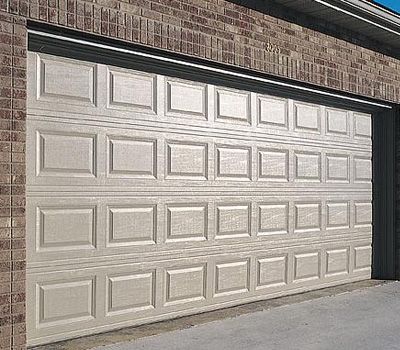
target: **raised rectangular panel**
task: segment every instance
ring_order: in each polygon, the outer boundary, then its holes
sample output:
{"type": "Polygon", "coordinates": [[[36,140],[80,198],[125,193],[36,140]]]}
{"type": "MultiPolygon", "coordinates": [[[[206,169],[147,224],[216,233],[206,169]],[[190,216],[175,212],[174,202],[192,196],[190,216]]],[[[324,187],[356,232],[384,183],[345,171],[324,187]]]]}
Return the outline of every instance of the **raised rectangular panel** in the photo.
{"type": "Polygon", "coordinates": [[[184,268],[171,269],[167,269],[166,274],[166,304],[171,304],[191,302],[205,299],[206,287],[206,269],[204,264],[200,266],[192,266],[184,268]]]}
{"type": "Polygon", "coordinates": [[[233,204],[231,205],[218,205],[216,211],[217,209],[217,237],[247,236],[250,235],[250,204],[233,204]]]}
{"type": "Polygon", "coordinates": [[[107,246],[126,246],[138,244],[151,244],[155,243],[157,222],[156,207],[155,205],[143,205],[145,206],[109,207],[109,229],[107,246]]]}
{"type": "Polygon", "coordinates": [[[289,154],[288,150],[266,149],[262,149],[258,151],[258,159],[259,177],[260,179],[288,181],[289,158],[289,154]]]}
{"type": "Polygon", "coordinates": [[[286,255],[280,256],[263,258],[257,259],[257,289],[265,287],[273,287],[282,286],[287,284],[287,257],[286,255]]]}
{"type": "Polygon", "coordinates": [[[136,139],[126,138],[119,138],[109,137],[109,172],[110,176],[125,177],[156,178],[157,174],[157,160],[156,150],[157,148],[155,140],[136,139]]]}
{"type": "Polygon", "coordinates": [[[113,107],[114,106],[120,107],[123,109],[134,109],[147,110],[155,113],[156,105],[156,76],[154,75],[140,72],[126,71],[118,71],[111,69],[109,71],[109,99],[110,97],[109,105],[113,107]]]}
{"type": "Polygon", "coordinates": [[[110,315],[117,313],[117,314],[131,312],[136,312],[155,308],[155,271],[152,272],[117,275],[108,277],[107,306],[107,313],[110,315]]]}
{"type": "Polygon", "coordinates": [[[305,180],[317,181],[321,181],[321,157],[320,153],[308,152],[295,152],[295,175],[296,179],[305,180]]]}
{"type": "Polygon", "coordinates": [[[38,56],[38,100],[56,101],[66,103],[89,105],[95,104],[96,89],[95,85],[96,79],[96,65],[92,63],[73,60],[69,59],[54,57],[44,57],[38,56]]]}
{"type": "Polygon", "coordinates": [[[299,282],[309,280],[318,279],[320,274],[320,257],[319,252],[309,252],[311,253],[297,254],[294,255],[294,281],[299,282]]]}
{"type": "Polygon", "coordinates": [[[371,268],[372,256],[372,251],[371,246],[362,246],[360,247],[355,247],[354,250],[354,269],[355,271],[360,270],[368,270],[371,268]]]}
{"type": "Polygon", "coordinates": [[[207,144],[197,143],[183,143],[167,142],[167,177],[190,177],[206,179],[208,175],[208,148],[207,144]]]}
{"type": "Polygon", "coordinates": [[[91,249],[95,248],[96,242],[96,207],[80,207],[66,207],[46,208],[37,207],[37,250],[55,251],[77,249],[91,249]]]}
{"type": "Polygon", "coordinates": [[[303,231],[320,230],[321,226],[321,203],[296,203],[295,206],[295,231],[303,231]]]}
{"type": "Polygon", "coordinates": [[[349,251],[347,247],[342,249],[334,249],[326,251],[326,276],[330,276],[342,274],[347,274],[349,271],[349,251]]]}
{"type": "Polygon", "coordinates": [[[96,136],[76,133],[37,132],[37,176],[83,177],[96,177],[96,136]]]}
{"type": "Polygon", "coordinates": [[[282,99],[278,98],[263,96],[258,96],[258,124],[265,125],[275,127],[281,127],[288,128],[288,104],[286,99],[282,99]]]}
{"type": "Polygon", "coordinates": [[[229,120],[234,121],[240,121],[250,123],[250,92],[243,92],[236,90],[230,90],[219,88],[216,89],[217,113],[217,119],[229,120]]]}
{"type": "Polygon", "coordinates": [[[207,204],[181,204],[179,205],[167,205],[167,240],[205,240],[207,236],[207,228],[208,224],[207,213],[207,204]]]}
{"type": "Polygon", "coordinates": [[[320,111],[319,106],[299,103],[295,103],[295,129],[301,131],[307,131],[320,132],[320,111]]]}
{"type": "Polygon", "coordinates": [[[249,262],[246,258],[246,260],[222,263],[216,263],[215,282],[215,296],[230,295],[232,294],[248,292],[249,290],[249,262]]]}
{"type": "Polygon", "coordinates": [[[369,202],[356,202],[355,204],[354,202],[355,212],[355,217],[354,224],[356,227],[361,226],[367,226],[371,225],[372,221],[372,204],[369,202]]]}
{"type": "Polygon", "coordinates": [[[197,83],[196,82],[182,81],[167,79],[166,83],[167,89],[167,94],[166,98],[167,104],[167,114],[174,115],[191,116],[203,118],[207,118],[207,88],[205,84],[197,83]]]}
{"type": "Polygon", "coordinates": [[[288,228],[289,212],[288,214],[289,207],[287,203],[279,204],[281,203],[272,203],[270,204],[260,204],[258,208],[258,235],[281,234],[288,233],[288,228]]]}
{"type": "Polygon", "coordinates": [[[354,181],[359,182],[370,182],[372,178],[372,163],[370,158],[360,157],[354,157],[354,181]]]}
{"type": "Polygon", "coordinates": [[[228,178],[251,179],[251,148],[244,148],[224,146],[217,146],[216,151],[217,151],[216,158],[217,163],[216,165],[217,173],[217,177],[228,178]]]}
{"type": "Polygon", "coordinates": [[[349,214],[350,216],[349,206],[349,202],[327,202],[327,229],[342,228],[349,228],[350,223],[349,214]]]}
{"type": "Polygon", "coordinates": [[[95,278],[60,282],[50,282],[38,283],[36,286],[37,294],[36,305],[38,317],[38,327],[48,327],[58,325],[67,325],[75,322],[84,321],[88,321],[94,318],[95,302],[95,278]]]}
{"type": "Polygon", "coordinates": [[[327,109],[326,112],[326,129],[328,134],[337,135],[348,135],[349,133],[348,113],[346,111],[334,109],[327,109]]]}
{"type": "Polygon", "coordinates": [[[371,132],[371,116],[366,114],[354,113],[354,135],[357,137],[371,138],[372,133],[371,132]]]}
{"type": "Polygon", "coordinates": [[[343,155],[337,155],[329,154],[326,156],[327,164],[327,181],[332,182],[349,182],[349,156],[343,155]]]}

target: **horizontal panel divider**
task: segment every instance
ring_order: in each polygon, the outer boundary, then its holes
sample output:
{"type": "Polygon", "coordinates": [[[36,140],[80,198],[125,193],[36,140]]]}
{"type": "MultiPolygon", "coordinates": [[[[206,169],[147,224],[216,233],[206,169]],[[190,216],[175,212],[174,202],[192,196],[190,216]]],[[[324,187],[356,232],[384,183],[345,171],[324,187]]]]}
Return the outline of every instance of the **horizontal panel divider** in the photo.
{"type": "Polygon", "coordinates": [[[315,196],[317,194],[327,194],[327,196],[349,195],[367,195],[371,198],[370,190],[366,189],[357,191],[341,191],[317,190],[308,188],[303,191],[284,191],[283,189],[275,190],[265,190],[260,192],[258,189],[250,190],[246,191],[241,189],[237,190],[232,190],[220,191],[217,193],[209,192],[202,192],[190,190],[172,191],[162,191],[161,189],[150,192],[144,192],[104,191],[100,191],[86,192],[77,190],[75,191],[51,191],[48,187],[47,190],[42,192],[38,191],[27,190],[27,197],[33,198],[52,197],[86,197],[94,196],[105,197],[115,196],[128,198],[131,197],[150,197],[173,196],[180,197],[184,194],[192,197],[191,200],[195,197],[202,196],[235,197],[246,195],[257,197],[270,197],[285,193],[288,196],[293,195],[311,197],[315,196]]]}
{"type": "MultiPolygon", "coordinates": [[[[27,117],[27,123],[32,124],[39,122],[74,125],[85,125],[90,127],[99,128],[105,127],[113,129],[131,130],[147,132],[166,133],[170,132],[179,136],[183,135],[213,138],[226,140],[226,138],[252,142],[256,141],[265,142],[273,142],[288,145],[295,143],[302,146],[307,146],[330,150],[333,148],[343,150],[357,151],[370,153],[371,142],[365,142],[361,147],[359,139],[357,143],[351,142],[345,138],[329,138],[329,144],[327,144],[326,134],[317,136],[307,133],[300,134],[293,132],[280,135],[276,133],[270,133],[267,129],[260,133],[260,128],[256,130],[252,128],[230,129],[224,128],[214,122],[211,129],[209,125],[204,126],[187,124],[187,118],[183,118],[184,124],[169,122],[164,119],[144,120],[139,119],[134,122],[112,117],[110,121],[102,121],[82,118],[82,113],[75,119],[69,116],[60,115],[49,117],[48,113],[55,113],[51,111],[45,111],[46,115],[41,110],[37,115],[30,111],[27,117]]],[[[87,115],[89,118],[94,116],[87,115]]]]}
{"type": "Polygon", "coordinates": [[[322,249],[324,245],[329,245],[330,248],[337,246],[338,248],[356,244],[365,245],[371,244],[371,236],[370,231],[365,233],[330,236],[314,236],[304,239],[294,240],[292,234],[289,240],[277,242],[267,242],[266,240],[252,241],[241,243],[215,245],[211,246],[194,248],[172,249],[166,243],[163,249],[156,250],[151,252],[138,252],[128,253],[119,251],[115,254],[81,257],[71,259],[57,260],[52,260],[51,267],[46,261],[29,261],[27,267],[27,273],[38,273],[65,270],[71,270],[88,268],[103,267],[115,265],[149,263],[154,262],[171,262],[188,259],[205,259],[212,256],[229,257],[229,255],[233,255],[237,257],[252,256],[265,252],[269,255],[274,255],[277,251],[285,249],[291,250],[296,249],[303,251],[310,251],[322,249]]]}

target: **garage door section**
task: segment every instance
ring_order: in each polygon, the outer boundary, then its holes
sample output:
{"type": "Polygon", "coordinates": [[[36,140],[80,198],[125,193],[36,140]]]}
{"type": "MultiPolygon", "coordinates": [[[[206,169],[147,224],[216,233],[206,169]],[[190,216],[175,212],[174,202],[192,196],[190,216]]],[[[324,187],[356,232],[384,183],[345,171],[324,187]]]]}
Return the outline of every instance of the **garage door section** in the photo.
{"type": "Polygon", "coordinates": [[[29,87],[27,132],[28,328],[29,344],[33,345],[227,306],[371,277],[371,119],[369,115],[312,104],[214,85],[30,52],[29,57],[29,87]]]}

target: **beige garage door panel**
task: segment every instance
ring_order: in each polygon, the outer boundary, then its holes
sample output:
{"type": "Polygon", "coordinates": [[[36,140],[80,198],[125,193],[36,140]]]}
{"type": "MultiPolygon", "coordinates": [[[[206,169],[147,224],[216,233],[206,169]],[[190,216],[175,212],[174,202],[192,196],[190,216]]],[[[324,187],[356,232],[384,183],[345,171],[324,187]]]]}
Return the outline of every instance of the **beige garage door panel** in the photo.
{"type": "Polygon", "coordinates": [[[49,193],[45,198],[30,198],[27,214],[29,224],[36,227],[31,230],[32,234],[29,238],[29,244],[37,248],[29,253],[30,266],[37,268],[47,268],[49,260],[74,259],[74,262],[86,261],[89,256],[101,258],[102,261],[115,259],[114,254],[124,254],[124,259],[149,256],[174,256],[179,249],[186,248],[179,255],[198,252],[200,248],[208,252],[232,249],[232,243],[235,248],[258,247],[270,248],[308,243],[346,240],[366,236],[370,231],[370,197],[360,196],[344,199],[337,196],[330,196],[325,198],[308,196],[304,194],[299,196],[280,196],[279,200],[266,194],[258,196],[225,197],[219,200],[200,193],[196,196],[164,197],[160,195],[156,198],[147,197],[141,198],[125,196],[121,199],[98,195],[94,198],[82,197],[80,193],[71,198],[55,197],[49,193]]]}
{"type": "Polygon", "coordinates": [[[42,341],[85,333],[77,327],[85,327],[87,333],[94,330],[98,331],[180,315],[213,309],[217,306],[226,306],[248,301],[287,294],[292,292],[313,289],[320,286],[341,283],[343,279],[352,280],[367,278],[370,264],[370,241],[361,239],[357,243],[311,244],[302,247],[247,251],[230,254],[222,254],[163,261],[150,261],[139,263],[126,263],[122,260],[78,270],[63,266],[56,272],[31,274],[27,293],[37,295],[36,325],[42,341]]]}
{"type": "Polygon", "coordinates": [[[27,155],[28,305],[28,341],[32,345],[216,308],[370,277],[371,255],[371,119],[368,115],[217,86],[29,52],[27,155]]]}

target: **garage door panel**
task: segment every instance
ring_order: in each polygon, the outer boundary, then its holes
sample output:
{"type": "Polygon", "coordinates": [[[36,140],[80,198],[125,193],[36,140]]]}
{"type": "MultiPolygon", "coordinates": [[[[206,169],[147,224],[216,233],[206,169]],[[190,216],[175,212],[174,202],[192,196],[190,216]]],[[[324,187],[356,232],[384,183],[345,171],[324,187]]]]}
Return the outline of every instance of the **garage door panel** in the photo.
{"type": "Polygon", "coordinates": [[[366,227],[371,226],[372,222],[372,206],[371,202],[367,201],[366,202],[362,201],[355,201],[354,204],[354,223],[355,227],[359,227],[366,226],[366,227]]]}
{"type": "Polygon", "coordinates": [[[189,314],[370,277],[372,228],[371,137],[371,115],[285,98],[105,65],[33,53],[28,53],[27,179],[27,246],[28,340],[31,345],[189,314]]]}
{"type": "Polygon", "coordinates": [[[256,274],[257,278],[256,285],[256,289],[273,288],[282,287],[288,284],[288,254],[280,255],[266,254],[266,257],[256,257],[256,274]]]}
{"type": "Polygon", "coordinates": [[[250,263],[249,259],[237,259],[230,261],[216,262],[215,267],[215,281],[214,296],[217,297],[228,295],[238,294],[242,293],[246,293],[250,291],[250,263]]]}
{"type": "Polygon", "coordinates": [[[349,137],[350,135],[350,128],[349,117],[350,113],[348,111],[337,109],[330,108],[326,108],[325,118],[326,124],[326,133],[330,135],[349,137]]]}
{"type": "MultiPolygon", "coordinates": [[[[216,114],[215,128],[238,131],[243,130],[256,132],[264,134],[270,129],[271,135],[281,135],[285,138],[303,136],[310,140],[320,140],[324,142],[328,139],[334,142],[350,142],[358,145],[371,144],[371,124],[369,115],[329,108],[321,106],[263,95],[206,84],[172,78],[167,78],[137,71],[96,64],[95,80],[99,93],[99,108],[87,109],[69,105],[64,105],[66,101],[62,99],[56,104],[37,100],[37,94],[30,94],[29,99],[30,106],[44,110],[77,113],[77,118],[83,114],[109,116],[111,120],[120,118],[133,120],[154,120],[154,110],[147,114],[144,109],[154,103],[163,107],[157,109],[157,120],[177,124],[182,124],[182,117],[187,117],[184,124],[196,126],[204,125],[204,116],[200,122],[193,114],[206,115],[216,114]],[[234,113],[244,115],[251,114],[251,118],[243,125],[238,117],[231,118],[234,122],[224,123],[218,122],[218,110],[236,106],[234,113]],[[114,94],[119,94],[120,103],[126,103],[127,107],[116,110],[110,107],[109,97],[113,95],[112,90],[118,89],[114,94]],[[219,108],[218,98],[208,98],[207,89],[215,91],[224,91],[229,92],[222,98],[223,102],[219,108]],[[258,103],[258,108],[248,108],[248,96],[253,96],[258,103]],[[168,101],[175,100],[177,112],[168,111],[168,101]],[[175,84],[177,88],[172,97],[169,87],[175,84]],[[119,75],[117,81],[113,83],[110,75],[119,75]],[[130,109],[130,104],[138,105],[139,110],[130,109]],[[142,87],[135,89],[136,84],[142,87]],[[166,106],[162,105],[165,100],[166,106]]],[[[36,72],[37,63],[44,57],[68,63],[72,65],[92,65],[94,64],[40,54],[29,53],[30,89],[36,91],[35,80],[41,75],[36,72]]],[[[230,118],[230,112],[224,112],[220,115],[226,114],[230,118]]],[[[61,74],[58,80],[63,79],[61,74]]],[[[214,120],[209,121],[213,124],[214,120]]]]}
{"type": "Polygon", "coordinates": [[[53,176],[76,177],[96,177],[96,135],[81,133],[72,133],[38,131],[36,136],[37,138],[37,176],[41,176],[48,177],[53,176]]]}
{"type": "Polygon", "coordinates": [[[315,231],[319,231],[323,228],[321,227],[322,221],[322,206],[321,202],[309,201],[311,202],[298,202],[294,203],[295,214],[295,231],[300,232],[315,231]]]}
{"type": "Polygon", "coordinates": [[[108,163],[107,161],[108,169],[107,177],[139,178],[144,178],[157,179],[157,141],[153,139],[149,138],[121,137],[108,136],[108,163]]]}
{"type": "Polygon", "coordinates": [[[350,154],[342,154],[338,153],[334,154],[330,153],[326,155],[326,182],[335,182],[350,183],[350,154]]]}
{"type": "Polygon", "coordinates": [[[206,298],[207,280],[207,265],[190,265],[188,266],[172,269],[166,269],[166,283],[165,287],[166,291],[165,306],[180,303],[189,303],[205,299],[206,298]]]}
{"type": "Polygon", "coordinates": [[[350,201],[328,201],[326,204],[326,224],[327,230],[338,229],[350,228],[350,201]]]}
{"type": "Polygon", "coordinates": [[[72,200],[63,198],[45,199],[36,199],[27,198],[27,222],[29,235],[27,237],[27,244],[30,247],[27,252],[28,258],[31,262],[36,261],[45,260],[50,257],[62,259],[67,258],[71,255],[81,256],[86,254],[91,255],[96,254],[100,246],[102,245],[103,235],[99,234],[99,222],[102,218],[102,214],[98,205],[95,201],[86,199],[79,202],[72,200]]]}
{"type": "Polygon", "coordinates": [[[257,149],[258,159],[258,180],[273,181],[280,181],[289,182],[289,149],[260,148],[259,148],[257,149]]]}
{"type": "Polygon", "coordinates": [[[258,117],[257,119],[259,127],[263,127],[282,128],[287,129],[289,128],[288,119],[288,100],[286,99],[265,96],[261,95],[257,95],[257,109],[258,117]]]}
{"type": "Polygon", "coordinates": [[[209,230],[208,205],[207,203],[189,203],[185,204],[166,204],[167,228],[167,235],[166,240],[167,242],[180,241],[186,241],[193,240],[200,241],[208,239],[209,230]]]}
{"type": "Polygon", "coordinates": [[[258,208],[257,217],[257,235],[261,236],[265,235],[288,234],[290,229],[290,224],[291,219],[289,210],[290,210],[289,202],[273,202],[257,203],[258,208]]]}
{"type": "Polygon", "coordinates": [[[156,286],[155,282],[156,274],[155,270],[147,272],[136,272],[113,274],[111,273],[106,276],[106,317],[119,314],[131,313],[135,313],[146,310],[151,310],[155,308],[155,298],[156,286]]]}
{"type": "Polygon", "coordinates": [[[28,148],[27,155],[29,164],[28,171],[28,184],[58,185],[101,184],[109,185],[128,184],[137,185],[142,181],[148,185],[163,185],[165,180],[173,184],[183,182],[189,186],[202,182],[208,186],[219,186],[226,182],[240,182],[241,186],[256,187],[283,187],[296,189],[300,187],[318,186],[325,189],[328,185],[334,188],[340,185],[344,188],[371,188],[371,153],[359,151],[321,152],[319,148],[297,144],[286,145],[262,141],[257,142],[245,140],[228,143],[223,137],[218,139],[205,136],[187,137],[176,132],[165,133],[146,130],[126,130],[122,128],[112,129],[112,133],[105,133],[104,128],[93,126],[82,127],[72,124],[33,121],[27,135],[28,148]]]}
{"type": "Polygon", "coordinates": [[[321,269],[321,265],[320,260],[321,259],[319,251],[309,251],[311,252],[306,252],[298,254],[294,254],[294,282],[298,283],[305,282],[311,280],[315,280],[320,278],[321,269]]]}
{"type": "Polygon", "coordinates": [[[38,123],[34,126],[27,129],[27,179],[27,183],[51,185],[66,184],[99,184],[100,180],[103,175],[99,168],[99,164],[103,163],[103,153],[104,155],[103,143],[99,134],[95,129],[87,129],[74,126],[63,128],[61,124],[54,124],[38,123]]]}
{"type": "Polygon", "coordinates": [[[341,274],[345,275],[349,273],[350,269],[349,254],[350,256],[349,247],[335,247],[337,248],[327,249],[326,252],[326,277],[329,277],[341,274]]]}
{"type": "Polygon", "coordinates": [[[237,203],[220,203],[216,204],[216,238],[219,239],[223,238],[244,237],[249,237],[251,234],[251,212],[252,210],[251,203],[241,202],[237,203]]]}
{"type": "Polygon", "coordinates": [[[208,102],[207,85],[205,84],[190,81],[168,78],[165,81],[166,87],[165,91],[166,109],[166,114],[169,115],[181,117],[192,117],[204,119],[208,119],[208,102]]]}
{"type": "Polygon", "coordinates": [[[219,247],[232,244],[246,244],[262,242],[268,246],[298,244],[310,239],[321,240],[336,237],[346,239],[371,235],[371,207],[370,196],[359,196],[354,199],[351,195],[345,200],[342,195],[321,197],[311,197],[304,201],[304,195],[272,195],[227,197],[221,202],[220,195],[178,196],[173,197],[168,193],[164,196],[157,192],[152,198],[141,195],[130,197],[122,196],[115,198],[113,193],[106,195],[99,193],[97,198],[52,196],[47,198],[29,197],[27,201],[27,213],[29,238],[29,262],[44,262],[48,259],[62,260],[83,257],[107,257],[117,253],[141,255],[155,253],[168,255],[168,250],[181,248],[192,249],[219,247]]]}
{"type": "Polygon", "coordinates": [[[96,227],[97,223],[97,218],[96,207],[88,205],[86,206],[79,205],[75,206],[37,207],[37,211],[36,224],[38,225],[37,240],[37,250],[52,251],[76,249],[95,249],[96,245],[97,231],[96,227]]]}
{"type": "Polygon", "coordinates": [[[368,245],[362,245],[356,246],[353,248],[354,256],[354,270],[355,272],[370,271],[371,269],[372,249],[370,244],[368,245]]]}
{"type": "Polygon", "coordinates": [[[207,180],[209,171],[208,166],[208,147],[207,143],[200,143],[171,141],[167,140],[166,145],[167,154],[166,161],[166,179],[175,178],[202,179],[207,180]]]}
{"type": "Polygon", "coordinates": [[[357,182],[370,182],[372,178],[372,161],[371,157],[355,156],[354,157],[354,181],[357,182]]]}
{"type": "Polygon", "coordinates": [[[294,107],[294,126],[295,130],[302,132],[308,132],[321,133],[321,107],[317,105],[308,104],[297,102],[295,102],[294,107]]]}
{"type": "Polygon", "coordinates": [[[49,327],[60,326],[73,323],[92,320],[95,316],[95,278],[72,279],[67,281],[50,281],[37,283],[38,313],[38,327],[49,327]]]}
{"type": "Polygon", "coordinates": [[[96,71],[97,65],[95,64],[46,55],[38,56],[37,68],[38,90],[37,99],[53,102],[61,101],[64,103],[87,105],[95,105],[96,101],[96,71]],[[63,84],[68,79],[69,84],[63,84]]]}
{"type": "Polygon", "coordinates": [[[240,123],[251,124],[251,97],[250,92],[248,92],[218,87],[215,89],[216,95],[216,120],[221,122],[240,123]]]}
{"type": "Polygon", "coordinates": [[[294,151],[294,177],[296,181],[313,181],[320,182],[322,181],[321,174],[322,170],[321,169],[321,153],[317,152],[294,151]]]}
{"type": "Polygon", "coordinates": [[[108,82],[107,86],[109,99],[108,104],[108,108],[112,108],[125,110],[127,109],[141,112],[145,111],[149,113],[157,114],[157,75],[152,74],[112,67],[108,67],[108,82]]]}
{"type": "Polygon", "coordinates": [[[363,138],[370,139],[372,135],[372,128],[371,119],[369,115],[368,114],[354,113],[354,136],[358,138],[363,138]]]}
{"type": "Polygon", "coordinates": [[[122,206],[120,205],[110,205],[106,207],[108,212],[107,219],[108,221],[106,239],[106,247],[119,246],[144,245],[155,244],[157,237],[157,205],[135,204],[122,206]]]}
{"type": "Polygon", "coordinates": [[[348,245],[322,245],[318,248],[299,246],[292,248],[280,248],[273,251],[262,248],[258,251],[236,254],[220,254],[180,260],[173,262],[156,259],[150,262],[133,264],[121,264],[114,260],[112,266],[106,264],[71,274],[71,270],[47,273],[29,272],[28,277],[28,291],[32,298],[38,298],[35,314],[30,314],[28,320],[33,344],[40,342],[42,337],[49,339],[61,339],[60,332],[70,335],[84,334],[83,326],[103,330],[109,329],[114,324],[119,326],[146,322],[162,318],[164,313],[168,313],[169,317],[187,314],[196,310],[209,310],[215,308],[215,302],[236,304],[243,300],[257,300],[262,296],[274,296],[323,286],[331,283],[368,277],[369,270],[367,265],[370,258],[370,245],[349,242],[348,245]],[[55,309],[51,305],[60,303],[60,297],[64,307],[55,309]],[[354,260],[354,272],[349,263],[354,260]]]}

